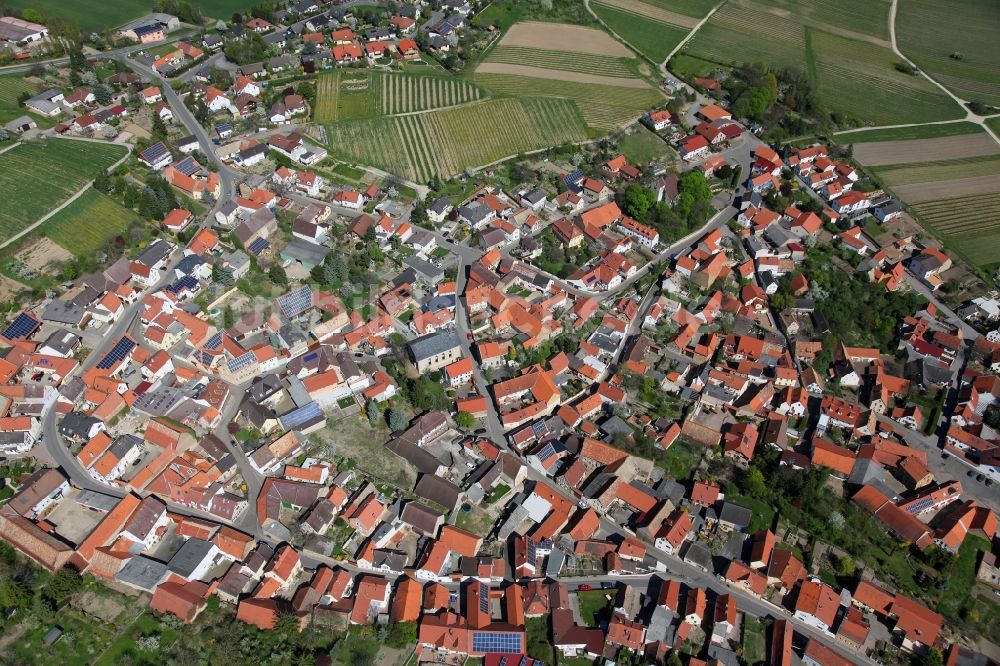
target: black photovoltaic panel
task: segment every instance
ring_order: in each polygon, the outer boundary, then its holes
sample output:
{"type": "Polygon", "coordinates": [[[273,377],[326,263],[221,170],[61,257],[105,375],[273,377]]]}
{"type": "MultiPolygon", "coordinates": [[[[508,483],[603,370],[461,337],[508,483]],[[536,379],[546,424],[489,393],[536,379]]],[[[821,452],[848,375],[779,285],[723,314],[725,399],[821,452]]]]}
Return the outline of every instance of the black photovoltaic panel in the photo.
{"type": "Polygon", "coordinates": [[[120,362],[127,358],[132,351],[136,346],[135,342],[129,338],[123,336],[114,346],[102,359],[97,366],[98,369],[110,369],[120,362]]]}
{"type": "Polygon", "coordinates": [[[38,321],[26,313],[21,312],[4,331],[2,335],[9,340],[25,339],[37,330],[40,325],[38,321]]]}

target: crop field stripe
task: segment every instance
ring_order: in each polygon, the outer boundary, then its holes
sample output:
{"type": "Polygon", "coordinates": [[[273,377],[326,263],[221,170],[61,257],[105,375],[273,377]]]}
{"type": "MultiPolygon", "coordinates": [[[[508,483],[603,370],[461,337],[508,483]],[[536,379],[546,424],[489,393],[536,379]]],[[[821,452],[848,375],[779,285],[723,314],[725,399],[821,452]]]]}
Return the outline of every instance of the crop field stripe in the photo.
{"type": "Polygon", "coordinates": [[[1000,173],[1000,156],[986,156],[907,165],[896,167],[879,167],[875,168],[876,173],[891,186],[943,181],[1000,173]]]}
{"type": "Polygon", "coordinates": [[[409,166],[408,172],[418,178],[423,176],[420,170],[420,165],[414,150],[413,142],[406,132],[405,121],[407,117],[404,116],[391,119],[391,123],[396,132],[398,139],[399,148],[404,152],[406,162],[409,166]]]}
{"type": "Polygon", "coordinates": [[[600,129],[609,129],[640,115],[650,107],[662,102],[663,98],[659,92],[651,88],[621,88],[609,86],[597,86],[572,82],[502,74],[478,74],[475,81],[499,93],[521,98],[526,96],[561,97],[575,101],[588,125],[600,129]],[[612,104],[607,100],[616,100],[612,104]]]}
{"type": "Polygon", "coordinates": [[[575,104],[567,100],[534,98],[529,100],[499,99],[418,114],[337,123],[329,126],[328,136],[332,151],[349,159],[394,171],[401,175],[424,183],[432,175],[452,176],[468,166],[476,167],[514,154],[586,138],[584,125],[575,104]]]}
{"type": "Polygon", "coordinates": [[[977,124],[965,121],[935,125],[926,125],[913,127],[882,129],[875,129],[864,131],[854,131],[835,134],[836,142],[843,144],[852,143],[856,144],[906,140],[938,138],[983,133],[982,128],[977,124]]]}
{"type": "Polygon", "coordinates": [[[0,190],[5,196],[5,206],[0,209],[0,238],[4,239],[14,235],[66,200],[76,192],[102,168],[106,168],[125,155],[123,146],[59,139],[48,139],[39,143],[22,143],[0,154],[0,190]]]}
{"type": "Polygon", "coordinates": [[[420,163],[421,181],[429,180],[431,174],[438,172],[434,160],[434,151],[432,147],[428,145],[427,137],[423,130],[421,116],[404,116],[404,120],[408,128],[408,132],[413,142],[413,146],[414,154],[417,155],[420,163]]]}
{"type": "Polygon", "coordinates": [[[1000,64],[1000,40],[997,36],[997,27],[1000,23],[1000,6],[993,0],[964,0],[960,3],[924,0],[909,0],[899,6],[896,24],[897,38],[900,50],[941,83],[966,99],[976,99],[992,105],[1000,105],[1000,86],[996,75],[1000,64]],[[962,54],[961,60],[950,57],[956,50],[962,54]]]}
{"type": "Polygon", "coordinates": [[[697,23],[696,19],[681,15],[676,17],[668,16],[674,12],[664,10],[665,14],[658,11],[655,6],[650,6],[648,10],[641,5],[649,5],[644,2],[640,5],[624,2],[616,2],[612,0],[597,0],[595,4],[627,14],[635,20],[642,21],[649,21],[663,26],[690,30],[697,23]]]}
{"type": "Polygon", "coordinates": [[[551,51],[539,48],[504,46],[495,47],[486,58],[486,62],[521,65],[530,64],[531,66],[549,69],[627,78],[635,78],[625,59],[591,54],[560,51],[551,51]]]}
{"type": "Polygon", "coordinates": [[[111,238],[128,230],[132,223],[140,221],[138,216],[120,205],[114,200],[91,188],[61,211],[57,213],[38,228],[38,233],[49,239],[77,256],[87,256],[101,250],[111,238]]]}
{"type": "Polygon", "coordinates": [[[639,19],[633,15],[607,5],[593,4],[592,8],[601,20],[633,47],[652,61],[659,62],[690,33],[688,29],[670,26],[649,20],[639,19]]]}

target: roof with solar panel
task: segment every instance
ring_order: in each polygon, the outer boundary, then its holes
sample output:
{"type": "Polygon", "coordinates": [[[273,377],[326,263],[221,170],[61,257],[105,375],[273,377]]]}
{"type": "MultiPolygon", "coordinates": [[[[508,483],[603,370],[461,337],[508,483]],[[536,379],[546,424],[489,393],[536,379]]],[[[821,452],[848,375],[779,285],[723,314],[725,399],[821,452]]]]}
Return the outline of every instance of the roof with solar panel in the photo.
{"type": "Polygon", "coordinates": [[[41,326],[41,322],[31,315],[25,312],[21,312],[15,318],[3,331],[0,335],[4,339],[11,342],[18,340],[28,339],[36,333],[41,326]]]}
{"type": "Polygon", "coordinates": [[[254,256],[258,256],[270,246],[270,242],[264,238],[256,238],[247,248],[254,256]]]}
{"type": "Polygon", "coordinates": [[[312,289],[308,286],[304,286],[279,297],[277,300],[278,305],[285,317],[291,319],[303,313],[312,308],[312,289]]]}
{"type": "Polygon", "coordinates": [[[122,336],[115,344],[112,348],[98,363],[96,367],[101,370],[115,370],[123,363],[130,359],[138,344],[128,336],[122,336]]]}

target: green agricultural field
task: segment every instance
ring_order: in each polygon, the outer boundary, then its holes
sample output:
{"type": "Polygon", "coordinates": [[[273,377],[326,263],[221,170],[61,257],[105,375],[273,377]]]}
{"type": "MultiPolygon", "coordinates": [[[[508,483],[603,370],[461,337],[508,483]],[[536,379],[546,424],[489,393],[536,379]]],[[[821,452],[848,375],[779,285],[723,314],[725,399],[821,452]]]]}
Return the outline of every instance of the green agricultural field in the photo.
{"type": "Polygon", "coordinates": [[[365,72],[337,71],[323,74],[318,78],[314,121],[319,122],[329,122],[365,118],[374,114],[376,107],[372,91],[371,74],[365,72]]]}
{"type": "Polygon", "coordinates": [[[861,121],[879,124],[895,124],[936,121],[962,117],[965,112],[937,88],[921,77],[900,73],[893,68],[898,60],[892,53],[887,41],[874,35],[883,34],[873,27],[884,20],[887,4],[882,0],[866,4],[852,0],[841,18],[833,15],[844,7],[826,9],[817,1],[779,6],[777,0],[748,1],[728,3],[717,11],[685,47],[684,53],[705,60],[731,66],[747,62],[757,62],[805,69],[815,83],[819,96],[830,110],[861,121]]]}
{"type": "Polygon", "coordinates": [[[372,83],[375,109],[387,115],[425,111],[479,101],[484,97],[483,90],[459,78],[430,75],[417,75],[393,73],[378,73],[372,75],[372,83]]]}
{"type": "Polygon", "coordinates": [[[317,90],[317,100],[314,115],[316,122],[329,122],[370,118],[377,115],[391,115],[426,111],[480,101],[486,94],[478,87],[460,78],[430,74],[337,71],[320,75],[317,90]]]}
{"type": "Polygon", "coordinates": [[[685,79],[689,79],[695,77],[704,77],[709,75],[718,67],[716,63],[705,60],[681,53],[679,53],[672,58],[668,64],[669,71],[678,76],[685,79]]]}
{"type": "Polygon", "coordinates": [[[931,76],[964,99],[1000,106],[1000,4],[993,0],[907,0],[899,4],[896,23],[897,42],[900,50],[931,76]]]}
{"type": "Polygon", "coordinates": [[[887,0],[845,0],[831,3],[826,0],[756,0],[769,7],[770,11],[780,14],[788,12],[800,17],[804,23],[818,27],[844,30],[885,40],[889,39],[888,21],[891,2],[887,0]]]}
{"type": "Polygon", "coordinates": [[[385,117],[331,124],[327,128],[331,152],[347,160],[377,166],[418,182],[425,182],[435,175],[449,177],[468,167],[478,167],[518,153],[586,138],[584,122],[575,106],[570,102],[554,99],[501,99],[414,115],[385,117]]]}
{"type": "Polygon", "coordinates": [[[990,118],[986,120],[986,124],[990,127],[993,132],[999,136],[1000,136],[1000,116],[995,116],[997,117],[990,118]]]}
{"type": "Polygon", "coordinates": [[[893,66],[897,60],[888,49],[865,42],[854,40],[807,27],[811,51],[815,64],[815,75],[819,97],[826,106],[869,123],[886,124],[915,123],[964,117],[965,111],[925,78],[899,72],[893,66]]]}
{"type": "Polygon", "coordinates": [[[993,268],[1000,264],[997,249],[1000,245],[1000,218],[996,213],[1000,208],[1000,192],[912,204],[911,208],[923,224],[930,228],[952,249],[969,263],[984,268],[993,268]]]}
{"type": "Polygon", "coordinates": [[[0,154],[0,192],[5,193],[5,205],[0,210],[0,240],[8,238],[34,222],[74,194],[102,168],[106,168],[126,154],[122,146],[61,139],[51,140],[21,144],[0,154]]]}
{"type": "Polygon", "coordinates": [[[88,257],[105,248],[108,242],[127,231],[132,224],[139,222],[138,216],[120,205],[113,199],[90,187],[84,194],[50,218],[38,228],[38,232],[79,257],[88,257]]]}
{"type": "Polygon", "coordinates": [[[562,51],[554,51],[538,48],[499,45],[490,51],[484,61],[517,65],[528,65],[539,68],[625,78],[635,78],[636,74],[632,70],[632,59],[593,54],[562,51]]]}
{"type": "MultiPolygon", "coordinates": [[[[68,0],[7,0],[5,4],[12,9],[35,9],[46,15],[60,18],[78,25],[82,30],[99,32],[120,26],[132,20],[150,13],[153,8],[148,0],[107,0],[99,3],[68,0]]],[[[233,12],[248,10],[250,5],[244,0],[199,0],[196,4],[201,7],[206,16],[217,18],[229,18],[233,12]]]]}
{"type": "Polygon", "coordinates": [[[628,88],[503,74],[474,74],[474,81],[486,88],[500,94],[518,97],[559,97],[575,101],[587,125],[601,131],[609,131],[636,118],[665,100],[658,90],[651,88],[628,88]]]}
{"type": "Polygon", "coordinates": [[[805,48],[805,37],[803,25],[794,17],[770,13],[766,7],[749,3],[743,4],[727,3],[712,16],[686,45],[682,52],[706,60],[727,65],[736,65],[746,62],[762,62],[778,65],[789,65],[803,67],[805,48]]]}
{"type": "Polygon", "coordinates": [[[972,122],[960,121],[960,122],[932,125],[922,125],[910,127],[848,131],[836,134],[836,141],[843,145],[850,144],[938,138],[982,133],[980,126],[972,122]]]}
{"type": "Polygon", "coordinates": [[[889,187],[925,183],[932,183],[980,176],[1000,174],[1000,155],[979,157],[971,157],[931,162],[913,165],[893,165],[873,169],[889,187]]]}
{"type": "Polygon", "coordinates": [[[676,26],[649,19],[607,4],[595,3],[590,6],[606,25],[646,57],[655,62],[660,62],[690,33],[690,28],[676,26]]]}
{"type": "MultiPolygon", "coordinates": [[[[27,92],[34,95],[37,91],[35,86],[20,75],[10,75],[0,77],[0,126],[22,115],[26,115],[26,109],[18,104],[18,98],[22,93],[27,92]]],[[[36,117],[36,122],[43,120],[36,117]]]]}
{"type": "Polygon", "coordinates": [[[699,19],[705,16],[719,2],[716,0],[643,0],[643,2],[663,9],[699,19]]]}

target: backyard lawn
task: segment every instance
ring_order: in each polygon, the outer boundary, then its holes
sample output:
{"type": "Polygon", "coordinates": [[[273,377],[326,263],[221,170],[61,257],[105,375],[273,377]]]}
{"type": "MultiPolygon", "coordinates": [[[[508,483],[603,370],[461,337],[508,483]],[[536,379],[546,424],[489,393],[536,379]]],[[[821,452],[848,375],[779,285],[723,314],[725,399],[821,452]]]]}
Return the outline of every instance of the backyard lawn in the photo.
{"type": "Polygon", "coordinates": [[[671,445],[662,459],[662,466],[672,478],[681,481],[689,479],[693,471],[697,467],[705,453],[705,446],[680,438],[671,445]]]}
{"type": "Polygon", "coordinates": [[[609,603],[606,597],[609,591],[601,589],[585,591],[577,592],[579,606],[581,618],[588,626],[597,627],[602,620],[606,621],[609,619],[607,611],[609,603]]]}
{"type": "Polygon", "coordinates": [[[641,165],[667,157],[673,156],[674,151],[658,135],[641,126],[636,132],[626,135],[622,140],[620,146],[621,153],[626,157],[630,164],[641,165]]]}

